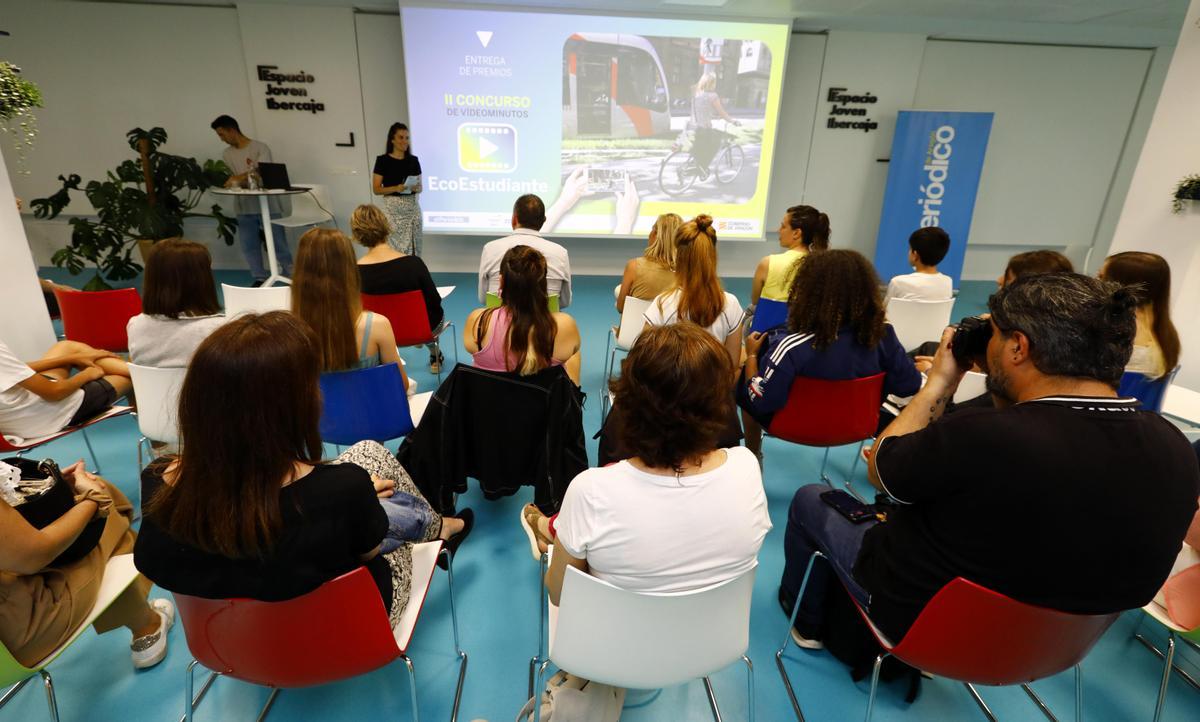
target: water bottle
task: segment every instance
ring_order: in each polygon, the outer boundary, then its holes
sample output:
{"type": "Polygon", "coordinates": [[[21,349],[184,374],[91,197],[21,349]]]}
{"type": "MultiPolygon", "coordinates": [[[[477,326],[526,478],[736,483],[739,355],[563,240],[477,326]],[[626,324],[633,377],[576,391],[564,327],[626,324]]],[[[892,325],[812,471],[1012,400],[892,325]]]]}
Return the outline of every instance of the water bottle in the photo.
{"type": "Polygon", "coordinates": [[[261,177],[259,173],[257,163],[252,162],[247,173],[247,189],[252,190],[259,190],[261,186],[261,177]]]}

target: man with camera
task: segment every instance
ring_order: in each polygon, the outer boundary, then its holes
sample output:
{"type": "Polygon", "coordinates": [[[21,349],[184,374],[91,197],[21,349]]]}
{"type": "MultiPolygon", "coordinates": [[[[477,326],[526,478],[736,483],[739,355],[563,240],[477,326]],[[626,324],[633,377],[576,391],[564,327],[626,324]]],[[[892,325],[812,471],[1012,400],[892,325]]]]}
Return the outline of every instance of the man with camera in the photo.
{"type": "Polygon", "coordinates": [[[1068,272],[1025,277],[999,290],[989,301],[990,319],[971,319],[944,333],[925,386],[878,438],[869,462],[870,483],[896,501],[884,520],[854,524],[821,498],[824,486],[801,487],[792,502],[785,537],[785,566],[779,599],[790,612],[814,550],[828,558],[814,564],[792,635],[799,645],[816,648],[823,633],[823,604],[833,570],[888,638],[898,641],[937,591],[958,576],[1024,602],[1075,613],[1098,614],[1139,607],[1148,602],[1166,579],[1198,503],[1200,469],[1186,439],[1159,415],[1138,410],[1137,400],[1117,397],[1115,390],[1130,354],[1135,331],[1133,294],[1115,284],[1068,272]],[[984,368],[996,408],[968,409],[940,418],[964,374],[974,361],[984,368]]]}

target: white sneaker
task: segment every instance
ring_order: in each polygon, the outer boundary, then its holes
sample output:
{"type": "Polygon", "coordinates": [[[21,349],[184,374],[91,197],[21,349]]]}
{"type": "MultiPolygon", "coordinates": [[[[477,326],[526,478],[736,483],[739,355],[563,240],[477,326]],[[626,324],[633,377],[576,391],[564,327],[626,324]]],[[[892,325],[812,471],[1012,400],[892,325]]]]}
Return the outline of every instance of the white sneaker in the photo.
{"type": "Polygon", "coordinates": [[[820,650],[824,649],[824,645],[822,641],[814,639],[810,639],[802,636],[795,628],[792,628],[790,634],[792,639],[796,645],[802,648],[812,650],[820,650]]]}
{"type": "Polygon", "coordinates": [[[159,629],[151,634],[136,638],[130,643],[133,666],[137,669],[145,669],[156,665],[164,659],[167,651],[167,634],[173,625],[175,618],[175,610],[171,601],[164,598],[158,598],[150,601],[150,606],[161,617],[161,623],[159,629]]]}

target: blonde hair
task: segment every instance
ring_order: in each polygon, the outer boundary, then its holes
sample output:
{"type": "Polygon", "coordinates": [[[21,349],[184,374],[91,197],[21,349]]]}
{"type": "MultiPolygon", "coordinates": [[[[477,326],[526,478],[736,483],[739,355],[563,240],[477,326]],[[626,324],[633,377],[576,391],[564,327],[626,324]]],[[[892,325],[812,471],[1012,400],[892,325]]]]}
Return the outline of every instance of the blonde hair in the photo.
{"type": "Polygon", "coordinates": [[[301,236],[295,258],[291,297],[292,313],[308,323],[316,335],[321,369],[325,372],[355,367],[359,360],[356,339],[356,323],[362,311],[359,276],[350,240],[339,229],[313,228],[301,236]]]}
{"type": "Polygon", "coordinates": [[[653,228],[654,238],[644,252],[644,257],[648,260],[657,262],[673,270],[676,262],[676,236],[683,222],[682,218],[673,212],[659,215],[653,228]]]}
{"type": "Polygon", "coordinates": [[[350,221],[350,227],[354,240],[365,247],[372,248],[386,241],[391,232],[391,227],[384,213],[376,206],[369,204],[364,204],[359,206],[353,211],[350,221]]]}
{"type": "Polygon", "coordinates": [[[716,83],[716,76],[713,74],[703,74],[696,84],[695,88],[697,93],[710,91],[714,90],[716,83]]]}
{"type": "Polygon", "coordinates": [[[675,286],[680,292],[677,315],[679,321],[689,321],[706,328],[715,322],[724,308],[724,292],[717,274],[716,235],[710,215],[702,214],[681,226],[676,237],[677,254],[676,259],[675,286]]]}

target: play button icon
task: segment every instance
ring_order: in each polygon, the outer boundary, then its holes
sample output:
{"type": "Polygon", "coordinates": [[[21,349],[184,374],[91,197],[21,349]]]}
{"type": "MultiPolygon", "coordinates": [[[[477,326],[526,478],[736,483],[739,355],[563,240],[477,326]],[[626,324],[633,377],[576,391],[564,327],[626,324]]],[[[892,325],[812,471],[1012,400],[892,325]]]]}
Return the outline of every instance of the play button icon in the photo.
{"type": "Polygon", "coordinates": [[[485,138],[480,137],[479,140],[479,157],[483,159],[487,158],[493,154],[498,150],[498,146],[485,138]]]}
{"type": "Polygon", "coordinates": [[[487,48],[493,35],[493,31],[476,31],[476,35],[484,48],[487,48]]]}

